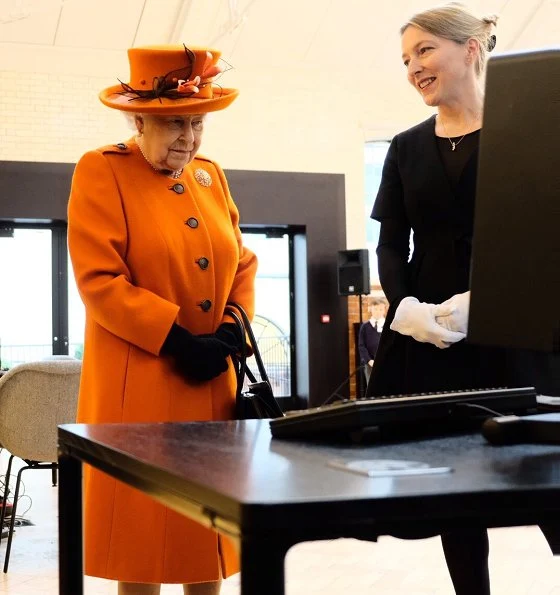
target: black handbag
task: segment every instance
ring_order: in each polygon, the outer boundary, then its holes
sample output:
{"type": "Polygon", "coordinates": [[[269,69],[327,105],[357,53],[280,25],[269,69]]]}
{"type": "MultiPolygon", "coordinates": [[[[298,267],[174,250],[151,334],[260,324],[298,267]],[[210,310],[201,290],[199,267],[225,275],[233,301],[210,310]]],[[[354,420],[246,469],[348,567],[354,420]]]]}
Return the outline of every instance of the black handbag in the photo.
{"type": "Polygon", "coordinates": [[[225,311],[229,315],[233,318],[241,333],[242,338],[248,337],[261,379],[259,382],[247,364],[247,346],[245,340],[242,341],[240,353],[232,356],[237,376],[236,411],[236,419],[267,419],[285,416],[273,394],[272,387],[265,369],[259,349],[248,316],[242,307],[235,303],[228,302],[225,311]],[[244,390],[245,377],[249,379],[248,389],[244,390]]]}

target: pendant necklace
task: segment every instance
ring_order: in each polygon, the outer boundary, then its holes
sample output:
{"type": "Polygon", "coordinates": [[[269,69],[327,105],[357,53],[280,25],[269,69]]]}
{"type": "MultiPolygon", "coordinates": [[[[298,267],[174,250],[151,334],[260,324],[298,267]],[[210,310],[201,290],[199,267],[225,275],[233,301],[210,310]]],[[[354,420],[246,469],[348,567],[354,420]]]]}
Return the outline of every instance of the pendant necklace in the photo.
{"type": "Polygon", "coordinates": [[[440,115],[440,121],[443,127],[446,136],[451,145],[451,150],[455,152],[456,148],[466,136],[466,132],[458,141],[453,141],[449,135],[448,135],[444,122],[440,115]]]}

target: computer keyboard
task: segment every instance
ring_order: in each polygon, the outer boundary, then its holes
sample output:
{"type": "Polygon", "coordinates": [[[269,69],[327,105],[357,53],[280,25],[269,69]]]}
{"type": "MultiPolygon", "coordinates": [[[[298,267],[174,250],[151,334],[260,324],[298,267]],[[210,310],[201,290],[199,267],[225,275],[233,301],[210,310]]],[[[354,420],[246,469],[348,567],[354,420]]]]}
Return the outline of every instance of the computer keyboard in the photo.
{"type": "Polygon", "coordinates": [[[465,427],[479,426],[486,417],[502,414],[523,414],[534,412],[537,406],[537,393],[534,387],[463,390],[390,396],[352,400],[344,400],[311,409],[287,412],[285,417],[272,419],[270,425],[272,436],[278,438],[319,438],[326,435],[354,434],[372,429],[380,435],[413,435],[428,427],[431,433],[442,434],[465,427]]]}

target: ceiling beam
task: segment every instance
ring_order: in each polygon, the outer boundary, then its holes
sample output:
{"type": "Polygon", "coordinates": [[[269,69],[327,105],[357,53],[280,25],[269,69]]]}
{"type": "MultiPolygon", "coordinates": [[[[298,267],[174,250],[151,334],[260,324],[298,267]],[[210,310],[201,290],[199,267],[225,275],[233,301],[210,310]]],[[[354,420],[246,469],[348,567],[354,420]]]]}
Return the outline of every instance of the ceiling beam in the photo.
{"type": "Polygon", "coordinates": [[[144,13],[146,6],[147,0],[144,0],[140,14],[138,18],[137,24],[131,45],[132,48],[136,45],[136,41],[144,13]]]}
{"type": "Polygon", "coordinates": [[[183,0],[178,9],[174,21],[174,25],[168,39],[168,44],[177,44],[181,42],[183,33],[189,13],[192,7],[193,0],[183,0]]]}

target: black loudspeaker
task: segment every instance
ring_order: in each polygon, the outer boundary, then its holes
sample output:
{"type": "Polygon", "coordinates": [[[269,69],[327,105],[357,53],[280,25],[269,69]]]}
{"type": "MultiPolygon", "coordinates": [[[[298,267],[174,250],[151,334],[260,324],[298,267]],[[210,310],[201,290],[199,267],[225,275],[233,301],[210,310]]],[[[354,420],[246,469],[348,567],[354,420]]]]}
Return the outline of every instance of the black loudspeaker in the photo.
{"type": "Polygon", "coordinates": [[[368,249],[362,249],[358,250],[338,251],[338,293],[343,296],[354,295],[366,295],[370,293],[369,254],[368,249]]]}

